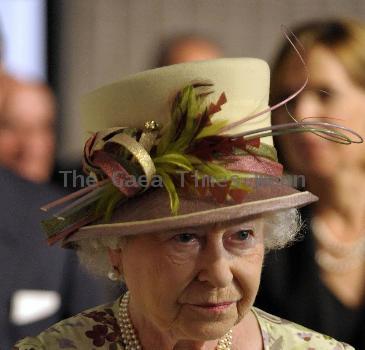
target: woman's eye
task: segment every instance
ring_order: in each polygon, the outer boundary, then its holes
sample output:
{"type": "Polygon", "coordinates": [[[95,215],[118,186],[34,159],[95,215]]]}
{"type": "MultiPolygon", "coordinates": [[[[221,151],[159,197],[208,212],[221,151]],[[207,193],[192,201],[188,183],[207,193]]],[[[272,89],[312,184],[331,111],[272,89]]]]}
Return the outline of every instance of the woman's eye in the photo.
{"type": "Polygon", "coordinates": [[[253,237],[254,233],[255,232],[251,229],[241,229],[243,230],[239,230],[233,233],[229,236],[229,240],[233,243],[233,242],[240,243],[245,243],[250,242],[253,237]]]}
{"type": "Polygon", "coordinates": [[[189,243],[197,239],[195,234],[187,233],[182,233],[175,236],[174,237],[175,240],[180,243],[189,243]]]}
{"type": "Polygon", "coordinates": [[[244,229],[246,230],[240,230],[235,234],[236,238],[236,239],[244,241],[250,238],[253,234],[253,230],[249,229],[244,229]]]}
{"type": "Polygon", "coordinates": [[[331,99],[331,92],[326,90],[322,90],[322,89],[317,91],[317,97],[318,97],[320,101],[325,102],[331,99]]]}
{"type": "Polygon", "coordinates": [[[241,230],[236,230],[232,232],[227,236],[225,240],[225,244],[226,248],[237,249],[240,251],[249,249],[255,246],[256,242],[255,235],[255,233],[253,229],[239,229],[241,230]]]}

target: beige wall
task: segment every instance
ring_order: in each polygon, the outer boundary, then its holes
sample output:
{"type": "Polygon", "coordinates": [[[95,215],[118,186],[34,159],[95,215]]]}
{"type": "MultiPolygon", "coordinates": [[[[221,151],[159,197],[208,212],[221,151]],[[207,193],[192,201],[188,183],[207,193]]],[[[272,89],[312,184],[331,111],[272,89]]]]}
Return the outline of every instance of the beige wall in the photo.
{"type": "Polygon", "coordinates": [[[282,37],[280,24],[290,25],[306,19],[333,16],[344,16],[365,19],[365,0],[145,0],[61,0],[61,16],[60,67],[58,80],[60,84],[59,95],[63,125],[59,155],[61,160],[78,158],[82,148],[82,134],[78,111],[78,102],[81,95],[101,85],[115,80],[128,74],[149,68],[153,64],[160,40],[175,32],[179,33],[189,31],[205,33],[219,41],[226,51],[226,56],[252,56],[269,60],[282,37]]]}

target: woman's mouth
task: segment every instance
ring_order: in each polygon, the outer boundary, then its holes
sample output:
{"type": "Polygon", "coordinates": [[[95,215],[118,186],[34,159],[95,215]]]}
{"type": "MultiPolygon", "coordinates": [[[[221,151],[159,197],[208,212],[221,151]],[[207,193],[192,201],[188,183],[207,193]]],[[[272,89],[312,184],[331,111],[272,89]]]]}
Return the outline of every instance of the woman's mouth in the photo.
{"type": "Polygon", "coordinates": [[[202,311],[210,312],[215,313],[219,313],[224,311],[234,304],[234,302],[224,302],[220,303],[214,303],[194,304],[189,304],[193,307],[202,311]]]}

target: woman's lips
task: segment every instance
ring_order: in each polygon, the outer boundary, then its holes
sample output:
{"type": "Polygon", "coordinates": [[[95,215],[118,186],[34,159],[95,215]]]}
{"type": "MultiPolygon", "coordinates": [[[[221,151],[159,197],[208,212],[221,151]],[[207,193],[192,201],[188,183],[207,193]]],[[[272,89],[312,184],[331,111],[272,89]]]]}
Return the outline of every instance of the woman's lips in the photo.
{"type": "Polygon", "coordinates": [[[204,311],[216,313],[222,312],[229,308],[235,302],[221,302],[223,303],[219,303],[195,304],[191,304],[189,305],[200,310],[204,311]]]}

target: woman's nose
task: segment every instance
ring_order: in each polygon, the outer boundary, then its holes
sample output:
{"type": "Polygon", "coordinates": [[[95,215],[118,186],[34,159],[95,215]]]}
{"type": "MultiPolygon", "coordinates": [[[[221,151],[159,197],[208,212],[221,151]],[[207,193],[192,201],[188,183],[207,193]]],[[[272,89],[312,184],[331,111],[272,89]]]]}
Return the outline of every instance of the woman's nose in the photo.
{"type": "Polygon", "coordinates": [[[317,118],[322,117],[323,111],[323,107],[318,98],[311,92],[303,92],[297,99],[295,108],[294,113],[294,117],[298,120],[302,120],[306,118],[317,118]]]}
{"type": "Polygon", "coordinates": [[[198,280],[202,282],[207,282],[212,286],[216,288],[223,288],[228,286],[232,283],[233,277],[231,270],[231,264],[230,260],[223,250],[223,247],[217,248],[212,249],[208,249],[202,254],[201,259],[200,270],[198,276],[198,280]]]}

